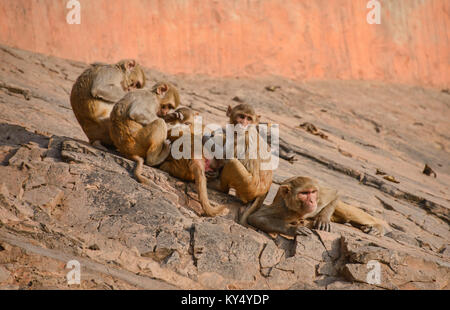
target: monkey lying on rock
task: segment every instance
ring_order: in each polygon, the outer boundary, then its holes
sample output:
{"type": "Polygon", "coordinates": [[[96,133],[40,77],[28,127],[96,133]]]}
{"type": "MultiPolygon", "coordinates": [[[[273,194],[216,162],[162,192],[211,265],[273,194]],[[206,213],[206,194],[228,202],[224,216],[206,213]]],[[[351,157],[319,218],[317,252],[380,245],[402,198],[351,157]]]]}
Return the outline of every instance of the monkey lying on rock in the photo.
{"type": "Polygon", "coordinates": [[[280,233],[288,235],[304,234],[309,232],[300,222],[304,219],[314,219],[312,228],[321,230],[330,231],[330,222],[345,223],[349,223],[367,233],[379,235],[383,235],[385,230],[385,222],[374,217],[355,207],[342,202],[339,199],[336,190],[331,189],[320,186],[315,180],[307,177],[293,177],[283,182],[280,187],[276,195],[272,204],[263,206],[262,201],[245,212],[241,219],[241,224],[245,226],[249,224],[268,233],[280,233]]]}

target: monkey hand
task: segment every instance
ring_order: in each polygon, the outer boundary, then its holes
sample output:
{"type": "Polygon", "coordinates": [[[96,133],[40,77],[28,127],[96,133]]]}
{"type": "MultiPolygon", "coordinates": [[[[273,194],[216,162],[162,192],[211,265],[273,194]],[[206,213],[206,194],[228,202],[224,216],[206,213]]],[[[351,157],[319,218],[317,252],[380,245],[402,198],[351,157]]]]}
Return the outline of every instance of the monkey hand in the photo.
{"type": "Polygon", "coordinates": [[[330,232],[331,230],[331,225],[329,220],[318,217],[314,222],[313,227],[316,229],[325,231],[330,232]]]}
{"type": "Polygon", "coordinates": [[[163,117],[163,118],[165,121],[165,122],[169,123],[177,121],[182,122],[184,119],[184,115],[181,113],[177,111],[170,113],[163,117]]]}

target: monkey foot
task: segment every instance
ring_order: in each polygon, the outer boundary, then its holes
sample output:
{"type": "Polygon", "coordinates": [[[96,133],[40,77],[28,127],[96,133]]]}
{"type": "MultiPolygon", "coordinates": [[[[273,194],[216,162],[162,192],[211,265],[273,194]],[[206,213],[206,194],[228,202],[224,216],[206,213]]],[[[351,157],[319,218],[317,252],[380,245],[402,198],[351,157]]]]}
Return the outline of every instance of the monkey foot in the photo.
{"type": "Polygon", "coordinates": [[[91,145],[98,149],[103,151],[108,152],[108,149],[104,146],[103,146],[99,140],[95,140],[97,141],[94,141],[91,145]]]}
{"type": "Polygon", "coordinates": [[[364,233],[366,233],[370,235],[379,236],[383,236],[384,234],[384,229],[381,227],[366,225],[364,226],[362,226],[361,229],[364,233]]]}

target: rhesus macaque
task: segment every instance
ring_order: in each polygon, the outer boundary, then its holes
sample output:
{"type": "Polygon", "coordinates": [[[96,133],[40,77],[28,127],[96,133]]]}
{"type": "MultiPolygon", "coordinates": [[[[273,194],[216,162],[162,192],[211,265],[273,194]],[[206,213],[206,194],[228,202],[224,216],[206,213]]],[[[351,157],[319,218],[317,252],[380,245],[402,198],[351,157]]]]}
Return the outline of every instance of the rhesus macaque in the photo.
{"type": "MultiPolygon", "coordinates": [[[[231,188],[235,189],[237,197],[244,203],[248,203],[256,199],[255,204],[259,204],[259,198],[266,195],[269,190],[272,183],[272,177],[273,173],[271,169],[266,170],[262,169],[262,162],[266,163],[270,162],[270,157],[264,160],[260,157],[259,148],[267,146],[258,133],[254,142],[257,143],[257,155],[255,159],[248,157],[249,146],[249,132],[245,131],[245,154],[244,158],[223,159],[223,167],[217,180],[212,180],[209,184],[211,187],[227,194],[231,188]]],[[[250,125],[258,125],[260,116],[256,114],[252,106],[245,104],[240,104],[232,108],[228,107],[227,115],[229,118],[229,124],[238,125],[244,130],[250,125]]],[[[235,133],[234,146],[234,154],[237,154],[236,149],[236,145],[239,138],[235,137],[239,134],[235,133]]]]}
{"type": "MultiPolygon", "coordinates": [[[[224,206],[212,207],[209,201],[207,191],[207,180],[205,174],[206,167],[209,167],[210,161],[204,157],[202,151],[202,158],[198,159],[194,159],[194,139],[196,138],[193,127],[195,114],[191,109],[183,107],[170,114],[167,114],[164,118],[171,128],[169,129],[168,138],[172,142],[179,138],[183,135],[183,132],[178,132],[178,134],[174,132],[175,125],[186,125],[189,127],[191,152],[190,158],[183,158],[176,159],[170,154],[168,158],[158,167],[173,176],[186,181],[195,181],[200,202],[204,211],[207,216],[216,216],[224,210],[224,206]]],[[[201,137],[197,137],[201,140],[201,137]]]]}
{"type": "Polygon", "coordinates": [[[174,106],[179,105],[178,92],[171,84],[162,82],[154,85],[151,90],[145,89],[132,91],[125,95],[114,107],[111,113],[111,122],[110,135],[114,144],[120,153],[128,158],[138,162],[134,173],[139,182],[148,184],[148,180],[142,176],[142,169],[145,158],[145,163],[150,166],[156,166],[162,163],[168,156],[170,152],[170,144],[166,141],[167,135],[167,126],[164,120],[158,117],[161,107],[165,105],[174,106]]]}
{"type": "Polygon", "coordinates": [[[293,177],[283,182],[280,187],[274,199],[273,203],[269,206],[260,204],[253,209],[253,213],[247,215],[246,221],[252,226],[260,229],[268,233],[280,233],[288,235],[305,234],[305,227],[299,223],[305,219],[313,219],[312,228],[321,230],[330,231],[330,222],[345,223],[349,223],[367,233],[371,233],[379,235],[383,235],[385,225],[384,221],[377,219],[361,210],[353,206],[344,203],[339,200],[336,190],[331,189],[320,186],[315,180],[307,177],[293,177]]]}
{"type": "Polygon", "coordinates": [[[75,115],[84,132],[92,145],[105,150],[105,146],[112,146],[113,142],[110,137],[109,133],[110,125],[110,114],[116,102],[118,101],[130,90],[143,88],[145,84],[145,75],[141,67],[137,64],[135,60],[123,60],[115,64],[110,64],[94,63],[80,75],[74,84],[71,93],[70,99],[72,108],[75,115]]]}

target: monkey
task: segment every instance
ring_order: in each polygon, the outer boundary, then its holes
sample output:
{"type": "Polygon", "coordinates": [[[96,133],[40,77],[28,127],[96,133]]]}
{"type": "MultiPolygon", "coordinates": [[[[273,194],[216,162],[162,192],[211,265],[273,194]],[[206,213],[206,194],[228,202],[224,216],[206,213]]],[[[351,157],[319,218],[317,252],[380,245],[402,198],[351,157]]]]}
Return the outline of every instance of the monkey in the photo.
{"type": "Polygon", "coordinates": [[[261,201],[241,219],[241,224],[245,225],[249,224],[268,233],[280,233],[294,236],[297,234],[308,234],[307,229],[300,223],[304,220],[313,219],[312,228],[320,230],[330,231],[331,227],[330,222],[345,223],[349,223],[367,233],[372,233],[378,235],[383,235],[386,224],[382,221],[368,214],[354,206],[341,202],[338,196],[337,190],[321,186],[312,178],[299,176],[290,178],[281,184],[271,205],[263,205],[261,201]]]}
{"type": "Polygon", "coordinates": [[[183,107],[178,109],[174,112],[166,115],[164,118],[168,125],[173,126],[169,130],[167,136],[170,141],[173,142],[177,139],[183,136],[183,132],[174,132],[175,125],[185,125],[189,128],[191,148],[192,151],[189,158],[183,158],[175,159],[171,153],[168,157],[158,168],[170,174],[170,175],[186,181],[194,181],[196,185],[199,199],[206,216],[214,216],[218,215],[224,210],[224,206],[213,207],[209,201],[207,191],[207,181],[205,173],[205,170],[209,168],[210,161],[202,154],[202,156],[199,160],[194,158],[194,140],[196,136],[194,132],[194,117],[199,114],[188,108],[183,107]]]}
{"type": "Polygon", "coordinates": [[[103,150],[106,150],[105,146],[113,146],[113,142],[110,137],[109,133],[110,123],[110,115],[115,103],[121,99],[129,90],[144,88],[146,80],[144,72],[140,66],[135,60],[122,60],[115,64],[94,63],[79,76],[73,85],[70,98],[71,105],[74,113],[79,123],[89,140],[89,143],[103,150]]]}
{"type": "MultiPolygon", "coordinates": [[[[216,165],[221,167],[219,178],[207,184],[212,188],[228,194],[231,188],[235,189],[237,197],[245,204],[254,201],[255,206],[259,204],[261,199],[263,199],[269,190],[272,183],[272,179],[273,173],[271,169],[263,170],[261,166],[263,160],[259,155],[259,151],[256,159],[251,159],[247,156],[249,148],[249,135],[247,131],[245,134],[245,158],[240,158],[224,159],[222,165],[216,165]]],[[[233,108],[228,105],[227,117],[229,117],[229,123],[242,128],[245,130],[250,125],[258,126],[260,116],[256,114],[254,108],[248,104],[239,104],[233,108]]],[[[258,147],[264,143],[258,133],[256,136],[258,147]]],[[[234,140],[234,150],[236,155],[236,149],[238,138],[234,140]]]]}
{"type": "Polygon", "coordinates": [[[142,169],[144,162],[150,166],[158,166],[167,158],[170,152],[170,143],[166,141],[167,135],[167,126],[163,118],[157,116],[165,114],[160,111],[164,105],[175,106],[179,106],[179,97],[178,92],[173,85],[163,82],[158,82],[150,89],[141,89],[132,91],[125,95],[114,107],[111,113],[111,117],[110,136],[114,144],[120,153],[130,159],[137,163],[134,173],[135,176],[140,183],[147,184],[150,182],[142,175],[142,169]]]}

